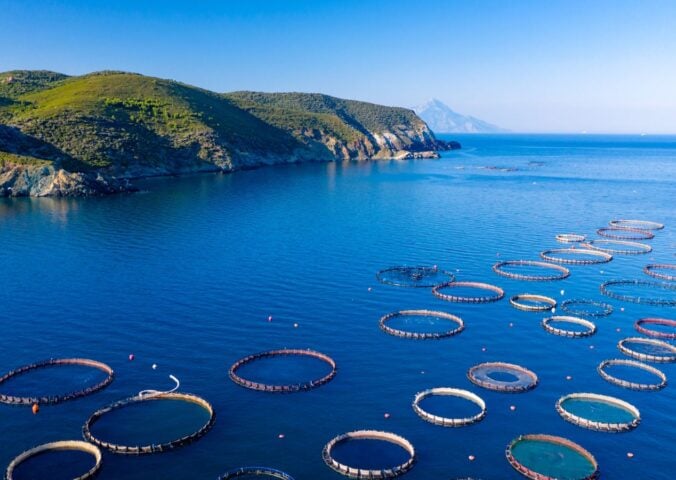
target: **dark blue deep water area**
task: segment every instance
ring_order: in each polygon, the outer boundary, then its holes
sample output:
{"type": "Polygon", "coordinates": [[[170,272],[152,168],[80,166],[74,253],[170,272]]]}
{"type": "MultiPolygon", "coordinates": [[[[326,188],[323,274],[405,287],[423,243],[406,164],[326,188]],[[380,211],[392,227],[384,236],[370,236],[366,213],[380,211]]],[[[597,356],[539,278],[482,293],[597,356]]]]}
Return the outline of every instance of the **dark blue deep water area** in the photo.
{"type": "MultiPolygon", "coordinates": [[[[80,438],[83,423],[96,409],[145,389],[167,390],[175,386],[170,374],[181,380],[180,390],[207,398],[216,410],[216,426],[195,443],[165,454],[127,457],[104,451],[100,479],[214,479],[223,471],[246,465],[263,465],[287,471],[298,480],[340,479],[322,460],[322,447],[335,435],[361,429],[386,430],[408,438],[416,448],[417,462],[404,479],[423,480],[470,477],[486,479],[520,479],[505,459],[505,446],[519,434],[542,433],[566,437],[588,449],[598,460],[603,478],[669,480],[676,476],[676,364],[654,364],[668,376],[670,385],[657,392],[631,391],[604,381],[595,369],[603,359],[626,358],[615,346],[624,337],[641,336],[632,326],[640,317],[676,318],[676,308],[623,302],[601,295],[599,285],[609,279],[655,280],[641,271],[646,264],[676,262],[676,137],[479,135],[455,136],[465,147],[434,160],[287,165],[234,173],[145,180],[140,193],[97,198],[55,199],[5,199],[0,201],[0,373],[46,358],[86,357],[105,362],[116,371],[111,386],[93,395],[39,410],[0,404],[0,470],[24,450],[46,442],[80,438]],[[598,239],[596,230],[619,218],[653,220],[666,225],[650,240],[651,254],[617,255],[607,264],[569,266],[572,275],[562,281],[534,282],[509,279],[491,271],[499,260],[538,260],[542,250],[569,247],[554,240],[558,233],[575,233],[598,239]],[[318,350],[333,357],[339,370],[331,382],[308,392],[277,394],[244,389],[228,379],[228,367],[247,354],[286,347],[318,350]],[[379,283],[374,275],[381,269],[399,265],[436,265],[455,274],[457,280],[485,282],[504,288],[505,298],[495,303],[463,304],[436,299],[429,288],[403,288],[379,283]],[[550,314],[516,310],[508,298],[519,293],[542,294],[558,300],[584,298],[610,303],[615,309],[608,317],[594,318],[596,335],[577,339],[548,334],[539,323],[550,314]],[[576,391],[612,395],[635,405],[641,412],[641,425],[629,433],[615,434],[587,430],[564,421],[554,408],[559,397],[576,391]],[[423,421],[410,407],[415,393],[432,387],[454,387],[473,391],[485,400],[488,413],[482,422],[461,428],[446,428],[423,421]],[[378,328],[379,318],[389,312],[414,309],[440,310],[462,317],[466,328],[458,335],[438,340],[417,340],[390,336],[378,328]],[[467,369],[487,360],[519,364],[537,373],[540,385],[527,393],[511,394],[484,390],[467,380],[467,369]]],[[[97,424],[94,432],[108,440],[140,439],[150,441],[186,434],[207,421],[200,407],[169,402],[118,410],[97,424]]],[[[100,382],[102,373],[79,367],[54,367],[0,384],[2,394],[56,394],[100,382]]],[[[256,381],[303,382],[326,375],[329,367],[317,359],[287,357],[250,363],[239,372],[256,381]]],[[[336,451],[341,461],[379,465],[407,458],[394,446],[365,441],[368,451],[359,451],[357,441],[336,451]]],[[[424,406],[435,414],[460,417],[477,413],[472,403],[445,397],[426,400],[424,406]]],[[[49,454],[23,465],[23,478],[59,470],[59,454],[49,454]]],[[[641,288],[637,295],[676,300],[674,290],[641,288]]],[[[657,380],[652,375],[614,366],[612,372],[633,379],[657,380]]],[[[80,460],[84,472],[90,465],[89,457],[63,454],[69,473],[80,460]]],[[[457,289],[457,294],[491,294],[473,289],[457,289]]],[[[393,323],[414,330],[417,321],[393,323]]],[[[418,318],[422,331],[437,330],[418,318]]],[[[631,285],[616,290],[631,296],[631,285]]]]}

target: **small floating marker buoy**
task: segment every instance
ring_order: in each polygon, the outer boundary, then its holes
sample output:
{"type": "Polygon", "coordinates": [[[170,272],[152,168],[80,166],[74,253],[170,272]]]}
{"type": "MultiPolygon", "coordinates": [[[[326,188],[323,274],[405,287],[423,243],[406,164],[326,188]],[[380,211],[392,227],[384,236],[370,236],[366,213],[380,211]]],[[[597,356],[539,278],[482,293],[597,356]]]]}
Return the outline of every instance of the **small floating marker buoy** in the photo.
{"type": "Polygon", "coordinates": [[[389,419],[390,418],[390,414],[389,413],[385,413],[384,416],[385,419],[389,419]]]}
{"type": "Polygon", "coordinates": [[[604,274],[604,270],[600,270],[600,273],[603,274],[604,274]]]}
{"type": "Polygon", "coordinates": [[[485,352],[487,350],[486,347],[482,347],[481,351],[482,349],[482,352],[485,352]]]}
{"type": "Polygon", "coordinates": [[[32,412],[35,416],[39,411],[39,405],[36,403],[35,402],[32,406],[32,412]]]}
{"type": "Polygon", "coordinates": [[[269,315],[268,318],[268,322],[271,322],[273,317],[271,316],[273,315],[269,315]]]}
{"type": "Polygon", "coordinates": [[[515,405],[511,405],[510,408],[511,411],[515,411],[516,410],[516,406],[515,405]]]}
{"type": "Polygon", "coordinates": [[[372,288],[370,287],[368,287],[368,292],[371,292],[372,290],[372,288]]]}
{"type": "Polygon", "coordinates": [[[153,370],[156,370],[157,368],[157,364],[153,364],[152,367],[153,370]]]}
{"type": "Polygon", "coordinates": [[[631,452],[627,452],[627,454],[626,454],[628,458],[633,458],[634,456],[635,455],[631,452]]]}
{"type": "Polygon", "coordinates": [[[590,349],[594,349],[594,345],[590,345],[589,348],[590,349]]]}
{"type": "Polygon", "coordinates": [[[560,292],[561,295],[564,295],[565,294],[565,290],[562,289],[560,292]]]}
{"type": "Polygon", "coordinates": [[[474,461],[476,457],[473,455],[469,455],[468,457],[469,461],[474,461]]]}
{"type": "Polygon", "coordinates": [[[566,380],[570,381],[571,379],[572,381],[572,377],[571,375],[567,375],[566,378],[566,380]]]}
{"type": "Polygon", "coordinates": [[[278,435],[279,440],[280,439],[284,439],[285,437],[285,435],[281,433],[278,435]]]}
{"type": "Polygon", "coordinates": [[[498,252],[496,252],[496,257],[500,257],[500,253],[498,252]]]}
{"type": "Polygon", "coordinates": [[[509,324],[510,329],[511,328],[515,325],[511,322],[509,324]]]}
{"type": "Polygon", "coordinates": [[[555,313],[556,312],[556,308],[554,307],[552,307],[551,310],[552,313],[555,313]]]}
{"type": "Polygon", "coordinates": [[[616,331],[619,332],[622,330],[618,327],[617,329],[616,327],[616,331]]]}
{"type": "Polygon", "coordinates": [[[626,308],[622,307],[620,309],[623,313],[625,309],[626,308]]]}
{"type": "Polygon", "coordinates": [[[298,323],[294,323],[294,328],[298,328],[299,324],[298,323]]]}
{"type": "Polygon", "coordinates": [[[130,360],[128,361],[133,361],[135,357],[134,354],[129,354],[128,359],[130,360]]]}
{"type": "Polygon", "coordinates": [[[422,369],[420,373],[422,374],[425,374],[425,371],[423,370],[422,369]]]}

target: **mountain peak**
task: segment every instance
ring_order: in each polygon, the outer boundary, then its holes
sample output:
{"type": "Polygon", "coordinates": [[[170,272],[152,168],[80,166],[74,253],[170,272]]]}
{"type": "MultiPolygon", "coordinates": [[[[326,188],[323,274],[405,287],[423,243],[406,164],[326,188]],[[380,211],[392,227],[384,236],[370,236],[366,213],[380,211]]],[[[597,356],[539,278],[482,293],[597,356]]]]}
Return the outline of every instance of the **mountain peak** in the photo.
{"type": "Polygon", "coordinates": [[[414,108],[414,110],[428,125],[435,133],[502,133],[507,131],[504,129],[474,117],[461,114],[454,111],[447,105],[440,100],[435,98],[431,98],[423,104],[414,108]]]}

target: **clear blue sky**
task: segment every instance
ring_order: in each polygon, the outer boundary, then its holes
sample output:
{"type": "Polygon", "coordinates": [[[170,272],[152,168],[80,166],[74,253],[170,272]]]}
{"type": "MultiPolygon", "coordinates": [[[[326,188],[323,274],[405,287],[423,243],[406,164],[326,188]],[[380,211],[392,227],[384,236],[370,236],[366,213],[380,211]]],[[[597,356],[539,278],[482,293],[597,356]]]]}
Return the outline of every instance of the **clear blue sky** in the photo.
{"type": "Polygon", "coordinates": [[[392,105],[412,106],[435,96],[462,113],[468,113],[516,131],[676,133],[676,1],[664,0],[529,1],[321,0],[162,1],[88,0],[37,1],[29,0],[0,0],[0,71],[15,69],[48,69],[75,75],[102,69],[118,69],[175,79],[214,90],[313,91],[392,105]]]}

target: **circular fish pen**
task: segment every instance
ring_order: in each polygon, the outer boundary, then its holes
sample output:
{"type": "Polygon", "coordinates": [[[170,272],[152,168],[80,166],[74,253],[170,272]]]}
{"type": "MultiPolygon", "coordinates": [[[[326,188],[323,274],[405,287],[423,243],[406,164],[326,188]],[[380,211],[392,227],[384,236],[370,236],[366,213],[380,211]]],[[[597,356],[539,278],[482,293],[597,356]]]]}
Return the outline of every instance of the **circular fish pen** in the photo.
{"type": "Polygon", "coordinates": [[[605,263],[609,262],[614,258],[611,254],[596,250],[580,248],[562,248],[560,249],[552,249],[546,250],[540,253],[541,258],[548,261],[562,264],[583,265],[588,265],[605,263]],[[580,255],[588,258],[568,258],[564,255],[580,255]]]}
{"type": "Polygon", "coordinates": [[[676,347],[666,342],[657,339],[637,337],[629,337],[619,341],[617,345],[618,349],[624,354],[635,359],[647,362],[660,363],[669,363],[676,362],[676,347]],[[648,352],[636,350],[639,345],[650,348],[648,352]]]}
{"type": "Polygon", "coordinates": [[[295,480],[292,476],[283,471],[267,467],[253,466],[241,467],[230,470],[218,477],[218,480],[227,480],[245,477],[259,477],[272,478],[282,480],[295,480]]]}
{"type": "Polygon", "coordinates": [[[349,478],[358,479],[374,479],[395,478],[409,471],[414,465],[416,458],[416,453],[412,444],[404,437],[388,432],[372,430],[360,430],[342,434],[331,439],[323,448],[322,455],[324,461],[328,467],[341,474],[349,478]],[[338,461],[333,456],[334,450],[337,446],[354,441],[363,441],[366,440],[376,441],[389,443],[401,448],[407,453],[408,459],[403,463],[386,468],[380,469],[370,469],[356,468],[338,461]]]}
{"type": "Polygon", "coordinates": [[[161,393],[144,396],[136,396],[113,403],[94,412],[87,420],[82,429],[84,438],[89,442],[117,454],[149,454],[170,451],[188,444],[202,437],[212,428],[215,421],[215,413],[211,404],[200,396],[184,393],[173,392],[171,393],[161,393]],[[180,401],[196,405],[206,411],[209,420],[192,433],[172,440],[144,445],[123,445],[105,441],[93,435],[91,431],[92,427],[106,415],[113,411],[145,402],[158,402],[167,400],[180,401]]]}
{"type": "Polygon", "coordinates": [[[461,318],[445,312],[426,310],[404,310],[396,312],[390,313],[382,317],[379,322],[380,329],[391,335],[404,338],[415,339],[439,339],[453,336],[461,332],[464,328],[464,323],[461,318]],[[450,322],[454,327],[437,332],[433,332],[413,331],[395,328],[389,325],[392,320],[404,317],[426,317],[440,319],[446,322],[450,322]]]}
{"type": "Polygon", "coordinates": [[[501,300],[504,296],[504,290],[501,288],[487,283],[463,281],[454,281],[452,282],[436,286],[432,289],[433,295],[440,299],[451,302],[468,303],[488,303],[501,300]],[[472,288],[492,292],[494,295],[474,296],[469,296],[446,294],[441,292],[442,289],[451,289],[453,288],[472,288]]]}
{"type": "Polygon", "coordinates": [[[515,295],[510,298],[510,304],[515,308],[526,311],[539,312],[548,311],[557,306],[557,303],[555,299],[542,295],[525,293],[515,295]]]}
{"type": "Polygon", "coordinates": [[[233,382],[245,388],[260,391],[276,393],[290,393],[310,390],[326,384],[334,378],[337,372],[337,366],[334,360],[329,356],[317,351],[298,349],[279,349],[250,355],[239,360],[232,365],[229,371],[229,376],[233,382]],[[272,384],[259,382],[248,380],[238,374],[238,370],[244,366],[263,359],[278,357],[287,357],[289,356],[296,356],[316,359],[325,363],[330,367],[330,371],[322,377],[304,382],[285,384],[272,384]]]}
{"type": "Polygon", "coordinates": [[[649,245],[637,242],[620,240],[600,239],[595,239],[581,245],[584,247],[606,253],[611,254],[633,255],[646,254],[652,252],[652,247],[649,245]],[[632,247],[630,248],[623,248],[625,247],[632,247]]]}
{"type": "Polygon", "coordinates": [[[676,328],[676,320],[661,318],[643,318],[636,321],[634,325],[638,332],[651,337],[667,339],[672,340],[676,339],[676,331],[668,332],[648,328],[644,325],[658,325],[672,328],[676,328]]]}
{"type": "Polygon", "coordinates": [[[667,384],[667,377],[662,371],[656,368],[638,361],[622,359],[603,360],[597,368],[599,375],[605,380],[615,385],[632,390],[647,391],[654,391],[663,389],[667,384]],[[646,372],[655,376],[660,380],[656,383],[648,383],[631,381],[620,378],[607,372],[608,369],[614,366],[621,366],[633,368],[646,372]]]}
{"type": "Polygon", "coordinates": [[[661,280],[672,281],[676,281],[676,275],[666,273],[662,273],[657,270],[670,270],[676,272],[676,264],[648,264],[643,269],[644,273],[648,275],[661,280]]]}
{"type": "Polygon", "coordinates": [[[66,451],[78,451],[83,452],[93,457],[95,462],[94,466],[83,474],[73,479],[76,480],[84,480],[92,478],[96,475],[101,466],[102,456],[100,449],[96,446],[83,441],[78,441],[71,440],[67,441],[62,441],[52,442],[37,446],[22,453],[13,459],[8,466],[5,475],[5,480],[15,480],[14,471],[23,463],[31,458],[51,452],[66,451]]]}
{"type": "Polygon", "coordinates": [[[515,470],[527,478],[534,480],[555,480],[559,479],[592,480],[599,478],[599,469],[597,461],[591,453],[576,443],[562,437],[540,434],[520,435],[508,445],[505,453],[508,461],[515,470]]]}
{"type": "Polygon", "coordinates": [[[113,381],[114,375],[112,368],[104,363],[93,360],[80,358],[65,358],[63,359],[51,359],[23,366],[8,372],[0,378],[0,385],[22,375],[32,371],[58,366],[81,366],[96,369],[102,371],[106,376],[103,380],[86,388],[57,395],[43,396],[17,396],[0,394],[0,403],[15,405],[31,405],[35,404],[52,405],[80,398],[94,393],[105,388],[113,381]]]}
{"type": "Polygon", "coordinates": [[[616,220],[612,220],[608,223],[610,227],[619,228],[630,228],[644,230],[660,230],[664,228],[663,224],[657,222],[644,220],[626,219],[618,219],[616,220]]]}
{"type": "Polygon", "coordinates": [[[566,268],[562,266],[546,262],[523,260],[514,260],[510,261],[501,261],[492,266],[493,271],[499,275],[516,280],[533,281],[549,281],[562,280],[566,278],[570,275],[570,271],[566,268]],[[521,274],[504,270],[504,267],[534,267],[543,269],[556,271],[558,273],[547,275],[537,275],[521,274]]]}
{"type": "Polygon", "coordinates": [[[676,292],[676,284],[663,283],[637,280],[611,280],[601,284],[600,289],[601,293],[611,298],[623,301],[640,304],[646,304],[660,306],[676,306],[676,295],[672,295],[672,298],[650,297],[635,295],[631,295],[621,294],[613,291],[608,287],[622,287],[631,286],[637,288],[645,288],[653,290],[661,290],[667,292],[676,292]]]}
{"type": "Polygon", "coordinates": [[[487,389],[502,392],[517,393],[529,391],[537,386],[538,382],[538,378],[535,373],[523,367],[513,364],[501,362],[486,362],[474,366],[469,369],[467,374],[468,379],[474,384],[487,389]]]}
{"type": "Polygon", "coordinates": [[[597,230],[597,234],[603,237],[620,240],[648,240],[653,239],[655,235],[651,231],[635,228],[602,227],[597,230]]]}
{"type": "Polygon", "coordinates": [[[590,336],[597,332],[596,325],[590,321],[578,317],[568,316],[552,316],[542,320],[542,327],[549,333],[555,335],[573,338],[580,338],[590,336]],[[560,328],[553,325],[554,324],[567,324],[579,326],[585,328],[582,330],[577,330],[560,328]]]}
{"type": "Polygon", "coordinates": [[[586,236],[584,235],[566,233],[568,234],[557,234],[555,238],[560,243],[580,243],[586,240],[586,236]]]}
{"type": "Polygon", "coordinates": [[[561,397],[556,404],[556,410],[564,420],[584,428],[599,431],[617,433],[632,430],[638,426],[641,418],[639,410],[631,404],[615,397],[590,393],[573,393],[561,397]]]}
{"type": "Polygon", "coordinates": [[[482,420],[486,415],[486,405],[483,399],[477,395],[469,391],[461,389],[446,387],[438,387],[418,392],[414,397],[412,405],[414,411],[419,417],[428,422],[437,425],[447,427],[461,427],[473,424],[482,420]],[[433,414],[423,409],[420,404],[423,400],[433,396],[450,396],[463,399],[473,403],[480,408],[480,412],[472,416],[456,418],[445,417],[433,414]]]}
{"type": "Polygon", "coordinates": [[[384,284],[401,287],[418,288],[429,288],[437,285],[454,281],[455,277],[453,273],[440,269],[436,266],[396,266],[381,270],[376,273],[376,277],[379,282],[384,284]]]}
{"type": "Polygon", "coordinates": [[[561,306],[562,310],[569,314],[574,316],[593,317],[604,317],[610,315],[613,311],[612,305],[602,302],[586,299],[569,299],[562,302],[561,306]],[[593,307],[594,309],[587,307],[593,307]]]}

